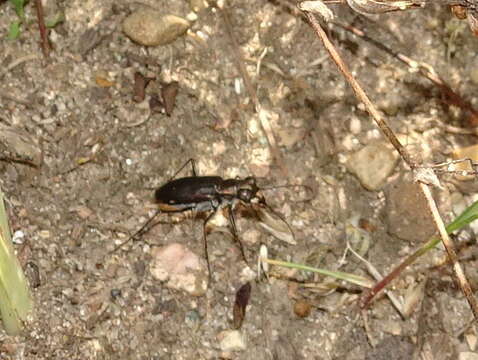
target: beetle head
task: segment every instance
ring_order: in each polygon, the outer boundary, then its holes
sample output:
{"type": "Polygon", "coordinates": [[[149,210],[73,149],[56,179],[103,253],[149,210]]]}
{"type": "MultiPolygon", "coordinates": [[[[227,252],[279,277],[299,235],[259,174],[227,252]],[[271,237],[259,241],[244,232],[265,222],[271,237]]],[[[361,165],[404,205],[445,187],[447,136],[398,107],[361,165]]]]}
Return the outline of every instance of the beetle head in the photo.
{"type": "Polygon", "coordinates": [[[260,189],[257,185],[255,177],[248,177],[243,180],[241,185],[237,191],[237,198],[244,202],[249,203],[254,203],[265,204],[265,200],[263,196],[259,194],[260,189]]]}

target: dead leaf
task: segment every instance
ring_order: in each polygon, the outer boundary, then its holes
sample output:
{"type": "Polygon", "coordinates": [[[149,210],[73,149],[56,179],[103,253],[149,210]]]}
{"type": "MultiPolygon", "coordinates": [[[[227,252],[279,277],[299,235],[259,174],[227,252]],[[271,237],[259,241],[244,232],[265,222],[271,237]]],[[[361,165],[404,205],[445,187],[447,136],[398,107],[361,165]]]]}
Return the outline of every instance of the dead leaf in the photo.
{"type": "Polygon", "coordinates": [[[251,284],[248,282],[242,286],[237,292],[233,309],[233,325],[234,329],[238,329],[241,327],[245,317],[246,312],[246,308],[248,304],[250,298],[251,292],[251,284]]]}
{"type": "Polygon", "coordinates": [[[166,114],[169,116],[171,116],[173,110],[174,110],[176,98],[178,92],[179,86],[177,81],[173,81],[170,83],[164,84],[161,90],[161,94],[166,114]]]}

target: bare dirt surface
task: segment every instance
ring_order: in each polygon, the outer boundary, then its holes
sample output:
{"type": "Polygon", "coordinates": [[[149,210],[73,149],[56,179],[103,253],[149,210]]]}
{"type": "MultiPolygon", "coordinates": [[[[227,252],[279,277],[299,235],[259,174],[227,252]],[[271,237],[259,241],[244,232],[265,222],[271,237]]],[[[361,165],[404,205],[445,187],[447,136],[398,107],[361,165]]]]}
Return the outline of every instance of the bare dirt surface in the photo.
{"type": "MultiPolygon", "coordinates": [[[[213,231],[208,240],[213,277],[206,295],[198,297],[170,289],[152,277],[149,266],[153,247],[179,242],[203,257],[201,221],[186,220],[178,224],[160,224],[136,241],[111,254],[114,247],[136,231],[153,212],[153,190],[166,182],[189,158],[196,159],[200,175],[231,177],[257,176],[262,186],[287,183],[308,185],[316,192],[312,201],[285,188],[264,192],[270,206],[283,215],[295,232],[297,246],[276,239],[251,217],[237,215],[237,225],[251,267],[255,265],[260,244],[267,244],[271,257],[370,277],[365,265],[350,253],[343,257],[352,220],[360,218],[367,220],[366,244],[353,244],[383,275],[427,238],[411,239],[400,235],[400,224],[388,214],[387,199],[408,175],[401,160],[380,191],[367,191],[344,165],[349,156],[382,136],[357,101],[307,24],[277,3],[258,1],[228,3],[228,13],[261,105],[268,111],[283,160],[283,169],[273,162],[267,141],[235,63],[233,47],[220,13],[210,7],[199,11],[188,34],[165,46],[145,48],[129,40],[120,29],[127,14],[147,5],[161,12],[186,17],[193,11],[187,1],[46,1],[46,14],[65,12],[65,22],[55,27],[50,36],[54,49],[49,59],[42,58],[33,6],[27,6],[28,26],[17,41],[0,41],[0,124],[22,132],[40,155],[38,168],[10,160],[0,162],[0,184],[7,197],[12,231],[22,230],[26,236],[16,245],[23,263],[38,266],[40,281],[32,290],[36,313],[21,337],[0,336],[0,359],[357,359],[452,359],[476,349],[476,331],[468,305],[453,283],[450,266],[432,267],[444,251],[439,250],[410,269],[394,283],[395,294],[402,297],[427,279],[423,299],[409,318],[402,319],[386,297],[380,297],[367,312],[367,328],[355,305],[362,288],[339,282],[340,287],[327,291],[325,278],[301,272],[285,272],[300,283],[274,278],[252,284],[251,299],[241,331],[245,344],[238,352],[220,348],[221,331],[231,329],[235,293],[243,283],[245,265],[237,246],[225,232],[213,231]],[[149,110],[149,97],[158,93],[162,82],[179,81],[178,97],[171,116],[149,110]],[[138,104],[132,101],[134,72],[157,79],[148,85],[146,101],[138,104]],[[310,315],[300,319],[292,310],[299,299],[313,305],[310,315]],[[18,59],[26,60],[8,69],[18,59]]],[[[475,136],[448,133],[444,126],[466,127],[462,111],[444,105],[437,87],[375,47],[332,25],[328,32],[353,71],[411,151],[428,163],[447,160],[453,148],[475,144],[475,136]]],[[[418,61],[427,62],[476,107],[478,39],[444,7],[434,7],[367,18],[339,5],[331,7],[342,22],[362,28],[373,38],[418,61]]],[[[436,193],[447,222],[457,201],[472,202],[477,182],[459,183],[449,176],[442,179],[445,190],[436,193]]],[[[9,2],[0,3],[0,33],[4,38],[16,16],[9,2]]],[[[417,222],[407,218],[401,226],[420,237],[428,234],[417,222]]],[[[473,285],[477,283],[474,254],[468,254],[465,266],[473,285]]],[[[401,215],[426,211],[411,199],[401,215]]],[[[474,243],[471,229],[463,238],[474,243]]],[[[166,214],[161,220],[172,221],[166,214]]]]}

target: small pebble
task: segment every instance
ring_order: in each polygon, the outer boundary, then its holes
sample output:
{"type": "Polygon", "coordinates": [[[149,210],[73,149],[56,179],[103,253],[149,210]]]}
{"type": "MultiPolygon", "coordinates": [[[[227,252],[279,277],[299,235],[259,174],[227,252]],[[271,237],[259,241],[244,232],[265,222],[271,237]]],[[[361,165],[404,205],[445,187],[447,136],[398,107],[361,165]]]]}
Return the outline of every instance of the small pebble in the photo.
{"type": "Polygon", "coordinates": [[[110,294],[111,298],[113,301],[117,299],[122,296],[122,292],[121,289],[111,289],[110,294]]]}
{"type": "Polygon", "coordinates": [[[180,17],[172,15],[165,15],[158,11],[147,9],[142,9],[133,13],[126,18],[123,23],[123,30],[126,35],[134,41],[142,45],[151,46],[165,45],[171,43],[184,34],[190,28],[190,23],[186,20],[180,17]]]}
{"type": "MultiPolygon", "coordinates": [[[[455,148],[453,151],[453,159],[455,160],[468,159],[472,159],[475,163],[478,159],[478,145],[474,144],[476,145],[466,146],[468,147],[455,148]]],[[[460,171],[471,173],[474,169],[471,166],[470,161],[462,161],[451,165],[450,168],[451,170],[460,171]]],[[[463,181],[470,180],[474,180],[476,179],[475,175],[466,175],[464,172],[463,175],[456,175],[456,179],[463,181]]]]}
{"type": "Polygon", "coordinates": [[[192,311],[188,311],[185,315],[185,323],[191,328],[195,328],[199,325],[201,318],[199,313],[195,310],[190,310],[192,311]]]}
{"type": "Polygon", "coordinates": [[[25,235],[23,231],[22,230],[18,230],[13,234],[12,241],[13,243],[18,245],[23,244],[25,235]]]}
{"type": "Polygon", "coordinates": [[[246,344],[245,339],[241,332],[237,330],[225,330],[218,334],[219,346],[221,350],[225,352],[236,351],[244,351],[246,348],[246,344]]]}
{"type": "Polygon", "coordinates": [[[203,0],[190,0],[190,6],[193,11],[198,12],[203,10],[207,8],[208,6],[208,5],[207,1],[203,0]]]}

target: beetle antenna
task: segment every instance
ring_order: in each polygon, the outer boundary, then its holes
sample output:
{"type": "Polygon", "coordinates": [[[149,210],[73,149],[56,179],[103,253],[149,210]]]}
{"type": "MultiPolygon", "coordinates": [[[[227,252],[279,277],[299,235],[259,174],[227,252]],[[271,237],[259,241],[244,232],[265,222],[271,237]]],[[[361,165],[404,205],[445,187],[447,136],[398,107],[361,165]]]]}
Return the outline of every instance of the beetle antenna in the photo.
{"type": "MultiPolygon", "coordinates": [[[[311,195],[306,198],[305,199],[296,201],[297,202],[306,202],[312,200],[315,196],[315,194],[313,190],[310,186],[298,184],[287,184],[283,185],[265,187],[261,187],[260,190],[271,190],[281,188],[303,188],[311,195]]],[[[270,208],[267,204],[266,207],[270,208]]]]}

